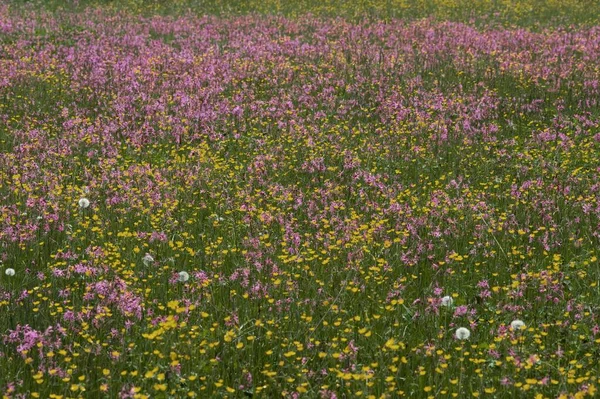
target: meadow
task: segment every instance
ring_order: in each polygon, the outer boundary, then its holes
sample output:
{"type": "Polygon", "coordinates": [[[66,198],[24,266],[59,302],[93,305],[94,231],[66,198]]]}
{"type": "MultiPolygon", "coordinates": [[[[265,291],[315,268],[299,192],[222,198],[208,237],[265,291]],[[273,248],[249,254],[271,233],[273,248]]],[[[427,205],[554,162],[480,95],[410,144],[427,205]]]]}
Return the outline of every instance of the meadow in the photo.
{"type": "Polygon", "coordinates": [[[597,2],[522,0],[257,1],[25,1],[0,1],[0,391],[4,398],[361,398],[585,398],[595,396],[600,386],[600,46],[600,6],[597,2]]]}

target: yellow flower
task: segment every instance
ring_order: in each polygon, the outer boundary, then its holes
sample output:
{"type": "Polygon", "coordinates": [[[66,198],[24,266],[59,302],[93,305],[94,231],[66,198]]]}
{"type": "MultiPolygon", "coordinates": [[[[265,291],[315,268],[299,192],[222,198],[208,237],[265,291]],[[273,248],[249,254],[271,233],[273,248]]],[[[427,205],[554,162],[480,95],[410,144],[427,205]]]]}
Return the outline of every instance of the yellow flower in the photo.
{"type": "Polygon", "coordinates": [[[154,384],[153,386],[154,390],[161,391],[166,391],[167,389],[167,384],[154,384]]]}

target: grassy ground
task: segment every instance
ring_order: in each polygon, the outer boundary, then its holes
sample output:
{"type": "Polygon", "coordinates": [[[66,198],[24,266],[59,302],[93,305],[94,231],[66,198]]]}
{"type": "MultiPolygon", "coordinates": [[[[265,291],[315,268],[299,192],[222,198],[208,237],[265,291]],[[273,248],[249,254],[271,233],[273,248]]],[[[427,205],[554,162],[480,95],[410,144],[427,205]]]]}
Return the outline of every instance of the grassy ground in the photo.
{"type": "Polygon", "coordinates": [[[581,398],[595,395],[600,379],[600,272],[598,265],[600,114],[600,31],[593,21],[596,4],[560,2],[475,2],[475,8],[452,2],[320,3],[221,2],[218,9],[211,3],[55,2],[0,4],[0,391],[7,397],[122,397],[394,398],[398,397],[581,398]]]}
{"type": "Polygon", "coordinates": [[[288,17],[296,17],[308,14],[320,17],[340,17],[353,20],[374,19],[383,20],[432,18],[445,21],[449,20],[474,23],[482,25],[512,25],[537,29],[548,26],[595,25],[600,17],[600,3],[592,0],[418,0],[359,0],[355,1],[337,0],[293,0],[250,0],[246,1],[232,0],[213,1],[203,0],[54,0],[17,0],[10,3],[18,7],[42,8],[53,11],[78,11],[91,7],[122,10],[149,15],[180,15],[185,14],[230,16],[244,14],[282,15],[288,17]]]}

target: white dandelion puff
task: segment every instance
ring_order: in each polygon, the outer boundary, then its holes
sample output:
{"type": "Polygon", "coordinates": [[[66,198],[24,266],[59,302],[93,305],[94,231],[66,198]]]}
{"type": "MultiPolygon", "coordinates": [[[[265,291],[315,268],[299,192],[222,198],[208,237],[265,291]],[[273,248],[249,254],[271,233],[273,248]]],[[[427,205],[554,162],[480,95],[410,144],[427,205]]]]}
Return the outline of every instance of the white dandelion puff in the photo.
{"type": "Polygon", "coordinates": [[[510,327],[515,331],[519,330],[524,329],[526,325],[525,324],[522,320],[516,319],[510,323],[510,327]]]}
{"type": "Polygon", "coordinates": [[[5,270],[5,274],[8,276],[14,276],[15,274],[15,270],[12,268],[8,268],[5,270]]]}
{"type": "Polygon", "coordinates": [[[471,334],[471,333],[468,329],[464,327],[461,327],[457,329],[455,333],[456,338],[460,340],[465,340],[469,338],[471,334]]]}
{"type": "Polygon", "coordinates": [[[454,301],[452,297],[450,296],[445,296],[441,298],[441,305],[446,307],[450,307],[452,306],[454,301]]]}
{"type": "Polygon", "coordinates": [[[78,202],[79,207],[83,209],[88,208],[90,205],[90,201],[86,198],[80,198],[78,202]]]}
{"type": "Polygon", "coordinates": [[[181,282],[186,282],[188,281],[190,277],[189,273],[185,271],[182,271],[178,273],[178,281],[181,282]]]}
{"type": "Polygon", "coordinates": [[[148,266],[154,262],[154,258],[148,253],[146,253],[142,259],[143,262],[145,266],[148,266]]]}

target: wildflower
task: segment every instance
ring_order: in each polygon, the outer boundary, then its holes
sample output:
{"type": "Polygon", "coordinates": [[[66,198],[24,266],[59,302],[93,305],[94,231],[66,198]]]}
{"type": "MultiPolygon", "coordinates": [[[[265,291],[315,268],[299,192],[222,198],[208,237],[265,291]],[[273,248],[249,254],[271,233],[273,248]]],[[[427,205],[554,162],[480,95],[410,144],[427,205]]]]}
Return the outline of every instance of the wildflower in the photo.
{"type": "Polygon", "coordinates": [[[511,328],[516,331],[517,330],[521,330],[519,329],[525,328],[525,324],[522,320],[516,319],[510,323],[511,328]]]}
{"type": "Polygon", "coordinates": [[[78,204],[80,208],[84,209],[89,207],[90,206],[90,202],[86,197],[79,199],[78,204]]]}
{"type": "Polygon", "coordinates": [[[188,272],[184,271],[180,271],[179,274],[178,281],[180,282],[184,282],[188,281],[190,277],[188,272]]]}
{"type": "Polygon", "coordinates": [[[154,262],[154,258],[148,253],[146,253],[142,260],[145,266],[148,266],[154,262]]]}
{"type": "Polygon", "coordinates": [[[457,329],[455,333],[456,338],[460,340],[465,340],[469,338],[471,334],[469,330],[468,329],[464,327],[461,327],[457,329]]]}
{"type": "Polygon", "coordinates": [[[457,317],[466,315],[468,312],[468,307],[464,305],[462,305],[457,307],[454,313],[454,316],[457,317]]]}
{"type": "Polygon", "coordinates": [[[15,274],[15,270],[12,268],[8,268],[5,270],[5,274],[8,276],[14,276],[15,274]]]}
{"type": "Polygon", "coordinates": [[[453,304],[453,298],[450,296],[445,296],[441,298],[441,305],[447,307],[451,307],[453,304]]]}

